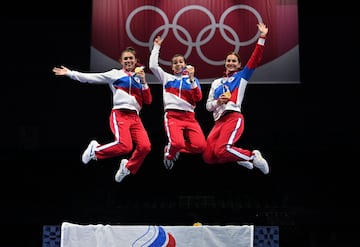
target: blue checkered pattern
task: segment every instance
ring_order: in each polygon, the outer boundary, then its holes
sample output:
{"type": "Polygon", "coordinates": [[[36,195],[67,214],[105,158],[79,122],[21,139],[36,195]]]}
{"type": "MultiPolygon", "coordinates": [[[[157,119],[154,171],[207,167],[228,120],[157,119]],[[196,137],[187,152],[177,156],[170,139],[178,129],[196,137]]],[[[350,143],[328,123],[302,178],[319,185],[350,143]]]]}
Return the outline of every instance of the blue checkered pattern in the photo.
{"type": "Polygon", "coordinates": [[[254,247],[279,247],[279,227],[277,226],[255,226],[254,233],[254,247]]]}
{"type": "Polygon", "coordinates": [[[54,225],[44,225],[43,228],[43,238],[42,247],[60,247],[61,231],[60,226],[54,225]]]}

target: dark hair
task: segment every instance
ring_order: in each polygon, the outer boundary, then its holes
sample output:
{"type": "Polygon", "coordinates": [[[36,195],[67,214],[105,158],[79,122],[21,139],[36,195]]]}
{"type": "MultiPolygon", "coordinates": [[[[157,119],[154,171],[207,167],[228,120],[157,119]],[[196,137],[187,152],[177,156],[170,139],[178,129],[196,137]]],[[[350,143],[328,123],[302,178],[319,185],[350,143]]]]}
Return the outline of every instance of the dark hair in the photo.
{"type": "Polygon", "coordinates": [[[123,53],[127,52],[132,53],[137,60],[136,66],[141,67],[139,66],[143,66],[143,64],[141,64],[139,59],[137,57],[135,48],[131,46],[129,46],[125,48],[121,53],[120,61],[122,58],[123,53]]]}
{"type": "Polygon", "coordinates": [[[126,47],[121,53],[120,59],[121,59],[123,54],[126,52],[128,52],[132,53],[135,57],[136,58],[137,58],[136,53],[136,52],[135,48],[134,48],[130,46],[128,47],[126,47]]]}
{"type": "Polygon", "coordinates": [[[176,57],[182,57],[184,59],[185,65],[186,63],[186,57],[185,59],[184,55],[178,53],[174,55],[173,56],[171,60],[171,61],[176,57]]]}
{"type": "Polygon", "coordinates": [[[225,61],[226,59],[229,55],[233,55],[237,57],[239,63],[241,63],[241,59],[239,54],[233,51],[229,52],[226,56],[225,61]]]}

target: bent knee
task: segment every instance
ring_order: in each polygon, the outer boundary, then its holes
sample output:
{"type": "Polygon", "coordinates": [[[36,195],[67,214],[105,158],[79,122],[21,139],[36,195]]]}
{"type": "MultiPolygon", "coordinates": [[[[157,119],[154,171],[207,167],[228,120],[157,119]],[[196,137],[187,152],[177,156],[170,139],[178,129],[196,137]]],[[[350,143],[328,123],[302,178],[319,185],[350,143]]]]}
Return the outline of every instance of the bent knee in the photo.
{"type": "Polygon", "coordinates": [[[140,152],[143,153],[149,153],[151,150],[151,144],[146,144],[148,145],[143,145],[139,147],[140,152]]]}

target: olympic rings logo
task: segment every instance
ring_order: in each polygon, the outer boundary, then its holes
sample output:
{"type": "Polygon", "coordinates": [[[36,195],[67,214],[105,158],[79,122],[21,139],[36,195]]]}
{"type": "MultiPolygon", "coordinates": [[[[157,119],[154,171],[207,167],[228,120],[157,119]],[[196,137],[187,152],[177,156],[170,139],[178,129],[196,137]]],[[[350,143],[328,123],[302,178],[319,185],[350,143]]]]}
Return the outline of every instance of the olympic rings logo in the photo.
{"type": "MultiPolygon", "coordinates": [[[[259,32],[250,39],[246,41],[241,41],[238,35],[232,27],[225,24],[225,20],[228,14],[235,10],[242,9],[251,12],[257,19],[258,23],[263,21],[257,10],[252,7],[247,5],[239,4],[230,7],[224,11],[220,18],[219,23],[217,23],[212,13],[205,7],[197,5],[189,5],[179,10],[174,17],[171,24],[166,14],[160,9],[154,6],[148,5],[144,5],[137,8],[131,12],[126,20],[125,28],[130,40],[140,46],[148,47],[150,52],[151,51],[154,39],[159,32],[163,31],[162,39],[168,35],[170,29],[172,29],[174,35],[178,41],[188,47],[184,55],[186,58],[189,57],[194,47],[195,47],[197,53],[202,60],[208,64],[217,66],[219,65],[223,65],[224,61],[223,60],[219,61],[213,60],[205,56],[200,48],[212,39],[215,33],[216,29],[219,29],[220,33],[224,40],[235,47],[234,51],[239,52],[241,46],[247,46],[257,41],[259,32]],[[150,37],[148,42],[143,42],[135,38],[131,31],[130,25],[134,16],[140,12],[146,10],[151,10],[157,13],[162,17],[164,24],[154,30],[150,37]],[[178,25],[178,21],[182,14],[191,10],[198,10],[204,12],[210,20],[210,24],[204,27],[197,35],[194,42],[189,32],[183,26],[178,25]],[[179,35],[179,32],[182,32],[186,38],[186,40],[179,35]],[[210,32],[207,37],[203,37],[206,32],[210,32]],[[231,34],[232,38],[228,36],[225,30],[231,34]]],[[[171,61],[166,61],[159,58],[159,63],[166,65],[171,65],[171,61]]]]}

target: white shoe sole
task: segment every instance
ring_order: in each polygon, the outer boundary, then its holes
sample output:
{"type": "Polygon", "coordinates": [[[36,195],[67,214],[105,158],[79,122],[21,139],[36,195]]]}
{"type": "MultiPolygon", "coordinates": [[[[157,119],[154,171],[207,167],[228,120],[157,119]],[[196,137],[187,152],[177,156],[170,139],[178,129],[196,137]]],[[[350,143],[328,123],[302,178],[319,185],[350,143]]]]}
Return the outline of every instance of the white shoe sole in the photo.
{"type": "Polygon", "coordinates": [[[93,158],[92,159],[91,154],[93,151],[99,144],[96,140],[92,140],[89,144],[85,151],[83,152],[82,157],[82,162],[85,164],[89,163],[93,158]]]}
{"type": "Polygon", "coordinates": [[[269,167],[267,162],[262,156],[260,152],[261,151],[255,150],[253,152],[255,155],[255,157],[253,161],[254,166],[259,169],[265,174],[268,174],[269,172],[269,167]]]}
{"type": "Polygon", "coordinates": [[[237,164],[239,164],[239,165],[251,170],[252,170],[254,166],[253,165],[250,161],[238,161],[237,164]]]}
{"type": "Polygon", "coordinates": [[[128,161],[127,159],[122,159],[121,164],[120,162],[120,166],[118,170],[115,175],[115,181],[119,183],[128,175],[130,174],[130,171],[126,168],[125,164],[126,165],[128,161]]]}

